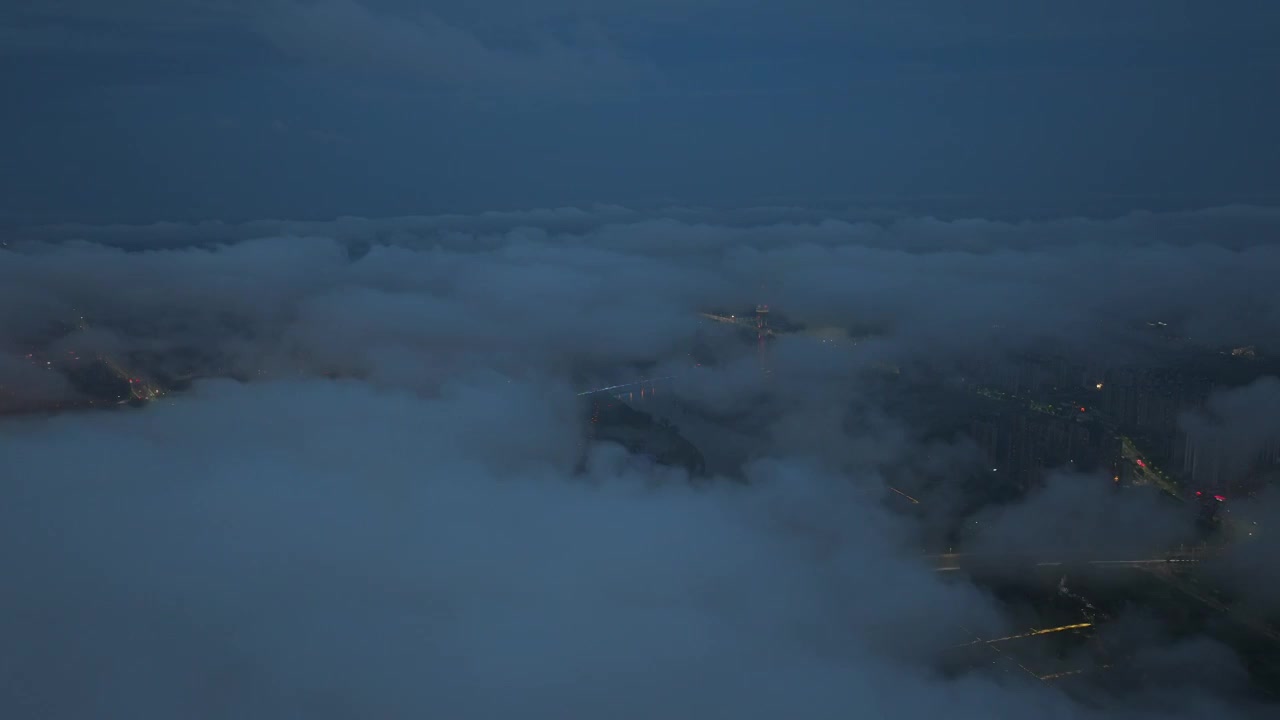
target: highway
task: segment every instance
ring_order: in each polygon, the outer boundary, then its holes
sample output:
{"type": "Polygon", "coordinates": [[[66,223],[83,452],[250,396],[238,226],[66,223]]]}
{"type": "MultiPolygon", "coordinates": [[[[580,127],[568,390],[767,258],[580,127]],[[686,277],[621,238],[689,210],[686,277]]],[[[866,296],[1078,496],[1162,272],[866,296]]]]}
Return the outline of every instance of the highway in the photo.
{"type": "Polygon", "coordinates": [[[1168,567],[1175,565],[1198,562],[1200,558],[1192,553],[1180,553],[1158,558],[1130,559],[1040,559],[1012,553],[982,553],[976,554],[954,553],[925,556],[937,572],[950,572],[996,566],[1025,567],[1099,567],[1124,568],[1168,567]]]}
{"type": "Polygon", "coordinates": [[[1125,436],[1117,435],[1122,444],[1121,454],[1132,470],[1135,484],[1145,484],[1157,487],[1176,499],[1185,502],[1185,498],[1181,490],[1142,454],[1131,439],[1125,436]]]}
{"type": "Polygon", "coordinates": [[[134,399],[148,401],[155,400],[164,395],[164,391],[153,384],[128,372],[107,356],[99,354],[98,359],[120,379],[126,382],[129,386],[131,395],[134,399]]]}
{"type": "MultiPolygon", "coordinates": [[[[981,665],[1005,663],[1008,669],[1025,674],[1029,678],[1042,682],[1048,682],[1085,673],[1094,670],[1106,669],[1110,666],[1105,664],[1088,668],[1063,670],[1045,673],[1036,672],[1028,664],[1029,658],[1018,658],[1018,646],[1008,647],[1007,644],[1021,639],[1036,639],[1064,633],[1079,634],[1095,627],[1093,622],[1078,622],[1047,628],[1032,628],[1024,632],[997,638],[983,638],[967,628],[960,628],[975,639],[952,647],[948,651],[961,653],[973,650],[987,651],[991,654],[989,663],[981,657],[974,657],[971,661],[981,665]]],[[[1038,658],[1043,663],[1044,657],[1038,658]]]]}

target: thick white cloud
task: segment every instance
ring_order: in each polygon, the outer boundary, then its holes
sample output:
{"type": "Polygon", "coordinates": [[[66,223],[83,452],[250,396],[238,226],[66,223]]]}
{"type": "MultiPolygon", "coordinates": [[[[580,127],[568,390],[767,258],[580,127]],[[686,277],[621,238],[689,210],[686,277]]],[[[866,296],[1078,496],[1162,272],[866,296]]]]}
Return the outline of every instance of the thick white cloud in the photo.
{"type": "Polygon", "coordinates": [[[43,229],[23,235],[41,240],[17,241],[0,270],[6,302],[0,319],[13,333],[54,312],[87,311],[104,321],[127,317],[143,336],[148,324],[174,337],[176,326],[189,323],[197,335],[264,333],[295,343],[301,352],[360,365],[370,350],[431,346],[435,355],[514,352],[524,361],[572,356],[592,363],[662,361],[687,343],[699,308],[767,302],[807,322],[884,328],[894,342],[875,351],[900,361],[948,359],[954,355],[1044,346],[1119,355],[1143,346],[1133,327],[1155,319],[1177,323],[1192,340],[1213,344],[1264,343],[1280,331],[1280,303],[1272,289],[1271,269],[1280,266],[1280,248],[1272,243],[1280,218],[1270,210],[1242,208],[1184,214],[1013,224],[978,221],[897,220],[882,224],[841,220],[769,222],[751,214],[676,212],[660,221],[615,207],[597,210],[303,223],[43,229]]]}
{"type": "Polygon", "coordinates": [[[1019,504],[987,510],[976,517],[970,530],[975,541],[968,547],[977,552],[1024,554],[1052,561],[1137,559],[1157,556],[1165,549],[1183,543],[1193,545],[1196,538],[1190,520],[1195,510],[1172,503],[1155,488],[1139,487],[1120,493],[1095,476],[1062,472],[1051,475],[1044,486],[1019,504]]]}
{"type": "MultiPolygon", "coordinates": [[[[962,585],[945,586],[895,544],[887,518],[849,486],[796,465],[770,463],[755,470],[755,487],[698,492],[679,484],[660,487],[598,470],[576,481],[567,478],[578,436],[574,415],[540,389],[521,385],[455,386],[435,401],[358,384],[307,381],[244,386],[216,382],[144,412],[71,416],[33,425],[9,423],[1,441],[9,475],[3,516],[4,558],[13,591],[3,601],[10,699],[27,713],[44,706],[60,717],[111,712],[272,716],[330,705],[390,717],[432,712],[458,717],[611,715],[632,718],[693,711],[769,717],[788,707],[811,706],[809,716],[825,717],[866,704],[901,707],[913,717],[958,695],[967,712],[982,714],[983,682],[939,683],[905,664],[960,638],[955,622],[997,630],[1001,624],[979,595],[962,585]]],[[[1046,693],[1026,691],[1019,704],[1046,693]]]]}

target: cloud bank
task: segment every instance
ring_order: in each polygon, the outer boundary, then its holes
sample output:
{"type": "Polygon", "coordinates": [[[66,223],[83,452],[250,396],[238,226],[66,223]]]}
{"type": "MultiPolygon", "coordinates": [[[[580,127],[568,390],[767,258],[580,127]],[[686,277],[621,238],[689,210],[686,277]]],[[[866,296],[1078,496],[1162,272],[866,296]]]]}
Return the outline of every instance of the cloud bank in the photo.
{"type": "MultiPolygon", "coordinates": [[[[884,475],[897,468],[944,478],[963,446],[928,441],[873,389],[882,365],[960,371],[967,362],[1049,345],[1086,355],[1140,352],[1133,326],[1166,317],[1197,343],[1261,343],[1280,318],[1269,270],[1280,259],[1265,230],[1280,222],[1272,211],[1237,207],[1186,216],[1023,223],[813,216],[808,210],[713,211],[680,209],[656,215],[606,208],[488,216],[234,225],[43,228],[17,233],[0,253],[0,328],[6,341],[1,384],[51,394],[21,361],[50,325],[86,316],[91,330],[70,330],[59,342],[209,377],[140,410],[4,418],[0,438],[7,501],[0,508],[0,557],[13,589],[2,597],[4,705],[18,716],[257,717],[815,717],[1159,717],[1250,716],[1249,703],[1195,683],[1086,702],[1047,684],[973,672],[947,679],[935,669],[948,647],[1026,628],[976,585],[942,579],[917,545],[926,528],[883,507],[884,475]],[[667,371],[682,373],[671,391],[707,426],[708,450],[738,457],[742,482],[690,486],[680,472],[625,462],[620,447],[590,444],[579,390],[667,371]],[[699,311],[763,302],[813,327],[876,328],[876,337],[835,345],[784,337],[773,346],[763,381],[755,348],[698,319],[699,311]],[[1185,225],[1219,223],[1233,231],[1194,234],[1185,225]],[[701,342],[715,358],[704,367],[691,354],[701,342]]],[[[996,545],[1094,547],[1114,539],[1113,525],[1154,511],[1137,498],[1094,523],[1048,526],[1024,520],[1065,506],[1092,507],[1106,500],[1056,486],[1002,515],[985,540],[996,545]]],[[[1132,533],[1132,550],[1146,550],[1153,533],[1132,533]]]]}

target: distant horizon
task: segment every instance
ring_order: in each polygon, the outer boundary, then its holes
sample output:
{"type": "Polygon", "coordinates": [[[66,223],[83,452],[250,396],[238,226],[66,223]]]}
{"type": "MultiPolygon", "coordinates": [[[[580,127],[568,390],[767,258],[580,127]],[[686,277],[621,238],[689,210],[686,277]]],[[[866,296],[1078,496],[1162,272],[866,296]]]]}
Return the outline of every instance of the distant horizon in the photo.
{"type": "Polygon", "coordinates": [[[1142,213],[1160,214],[1191,213],[1233,208],[1280,209],[1280,192],[1265,195],[1208,197],[1175,193],[1119,195],[1111,193],[1062,199],[1057,206],[1048,201],[1037,204],[1012,203],[1002,207],[993,202],[1005,196],[990,195],[880,196],[865,195],[823,199],[767,198],[746,202],[682,202],[671,200],[624,202],[588,202],[536,205],[515,204],[382,213],[336,212],[330,213],[209,216],[195,215],[136,216],[69,218],[21,221],[16,218],[0,216],[0,227],[9,230],[31,230],[71,226],[101,227],[118,226],[144,227],[163,224],[196,226],[207,224],[239,225],[260,222],[299,223],[328,223],[345,219],[382,220],[413,218],[477,217],[572,210],[586,212],[617,209],[637,213],[792,210],[812,212],[883,214],[886,221],[896,217],[931,218],[948,221],[983,220],[1006,222],[1067,220],[1071,219],[1106,220],[1142,213]]]}

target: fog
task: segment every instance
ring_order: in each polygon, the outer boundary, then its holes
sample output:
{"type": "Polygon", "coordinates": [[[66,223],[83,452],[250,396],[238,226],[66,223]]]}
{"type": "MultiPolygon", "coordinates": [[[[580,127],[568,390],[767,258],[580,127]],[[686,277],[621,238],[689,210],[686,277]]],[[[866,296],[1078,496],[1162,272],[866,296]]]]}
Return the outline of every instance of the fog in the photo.
{"type": "MultiPolygon", "coordinates": [[[[1147,343],[1133,327],[1167,316],[1200,342],[1265,345],[1280,318],[1280,297],[1272,291],[1277,215],[1256,208],[1215,209],[1181,219],[1206,231],[1169,237],[1165,215],[1007,225],[985,221],[815,219],[798,210],[741,211],[736,219],[682,209],[655,216],[608,209],[288,224],[31,227],[0,248],[0,326],[7,343],[0,382],[32,401],[75,394],[23,361],[24,346],[52,323],[89,322],[58,340],[58,350],[148,357],[152,367],[182,366],[197,382],[140,408],[7,417],[0,422],[3,481],[3,704],[9,717],[705,717],[1185,717],[1262,715],[1240,691],[1245,671],[1227,663],[1206,679],[1085,701],[1049,685],[976,672],[944,677],[937,662],[954,645],[1025,630],[1026,618],[976,585],[939,574],[923,550],[964,490],[957,484],[976,455],[962,438],[925,438],[913,418],[941,411],[924,400],[906,408],[887,403],[874,380],[885,362],[946,378],[976,359],[999,363],[1013,352],[1049,346],[1088,357],[1138,355],[1147,343]],[[683,470],[638,462],[619,446],[590,440],[581,390],[664,374],[703,452],[723,459],[710,481],[693,483],[683,470]],[[809,326],[878,327],[876,337],[833,345],[792,335],[773,342],[762,374],[757,349],[699,318],[699,311],[763,303],[809,326]],[[902,514],[884,502],[886,477],[932,489],[922,514],[902,514]],[[1211,233],[1218,219],[1260,231],[1211,233]],[[716,361],[700,367],[690,355],[701,342],[716,361]]],[[[1149,553],[1182,539],[1194,520],[1137,491],[1113,499],[1105,479],[1061,473],[1025,500],[976,514],[973,549],[1086,557],[1099,551],[1149,553]]],[[[1159,668],[1229,653],[1206,638],[1186,646],[1156,634],[1138,645],[1159,668]]],[[[1225,395],[1210,411],[1246,423],[1249,409],[1225,395]]]]}

